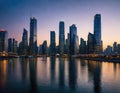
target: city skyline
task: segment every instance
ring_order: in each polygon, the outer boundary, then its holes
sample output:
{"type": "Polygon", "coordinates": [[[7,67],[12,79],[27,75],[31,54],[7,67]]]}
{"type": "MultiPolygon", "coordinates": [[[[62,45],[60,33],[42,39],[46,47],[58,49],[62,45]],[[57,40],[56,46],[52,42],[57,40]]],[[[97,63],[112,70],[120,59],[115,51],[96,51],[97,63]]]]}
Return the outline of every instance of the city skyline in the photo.
{"type": "Polygon", "coordinates": [[[76,24],[78,31],[77,31],[80,41],[80,38],[84,38],[82,39],[87,40],[87,36],[89,32],[93,33],[94,15],[98,13],[101,14],[102,19],[102,35],[103,45],[105,49],[107,45],[112,45],[114,41],[118,42],[119,44],[119,30],[120,32],[119,24],[120,24],[118,20],[120,19],[119,6],[120,1],[116,0],[112,1],[113,0],[108,0],[102,1],[104,0],[99,1],[93,0],[90,1],[86,0],[61,0],[62,1],[54,0],[51,1],[47,0],[39,0],[41,1],[35,0],[25,0],[27,1],[21,0],[13,0],[13,2],[1,0],[0,3],[1,15],[0,20],[1,20],[0,24],[0,28],[2,28],[8,31],[9,38],[13,37],[18,41],[20,42],[21,40],[22,35],[23,31],[23,28],[26,28],[28,31],[29,33],[29,19],[31,16],[35,16],[35,17],[38,21],[38,38],[38,45],[43,43],[42,42],[45,40],[47,40],[49,46],[50,42],[49,43],[50,34],[49,36],[50,31],[54,30],[56,33],[56,42],[58,46],[59,40],[59,23],[60,21],[64,21],[65,23],[65,39],[67,36],[68,31],[69,33],[69,26],[73,24],[76,24]],[[114,39],[110,37],[113,37],[113,31],[114,33],[114,39]],[[15,34],[18,34],[18,32],[20,36],[19,37],[15,34]],[[75,7],[71,7],[71,5],[73,6],[75,7]],[[43,33],[44,31],[44,35],[43,33]],[[108,34],[109,32],[109,36],[108,34]]]}

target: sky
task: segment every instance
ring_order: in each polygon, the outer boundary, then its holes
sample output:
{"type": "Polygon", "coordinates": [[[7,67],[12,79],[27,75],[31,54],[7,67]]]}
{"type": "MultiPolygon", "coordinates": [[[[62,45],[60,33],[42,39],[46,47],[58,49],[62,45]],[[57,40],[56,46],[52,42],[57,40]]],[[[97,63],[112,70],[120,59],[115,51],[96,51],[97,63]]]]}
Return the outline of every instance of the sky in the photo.
{"type": "Polygon", "coordinates": [[[120,43],[120,0],[0,0],[0,28],[8,31],[8,37],[10,38],[14,38],[19,42],[20,42],[22,38],[23,28],[25,28],[29,31],[30,17],[33,16],[37,19],[37,33],[38,45],[43,43],[42,42],[45,40],[47,40],[49,46],[50,38],[50,31],[55,31],[56,33],[56,41],[58,45],[59,29],[59,23],[60,21],[64,21],[65,23],[65,38],[67,38],[67,34],[69,31],[69,26],[73,25],[71,24],[76,24],[77,28],[77,33],[79,37],[79,38],[83,38],[86,40],[87,40],[87,36],[89,32],[93,33],[93,26],[94,18],[95,14],[101,14],[102,28],[102,37],[104,48],[108,45],[112,45],[114,41],[118,41],[116,42],[120,43]]]}

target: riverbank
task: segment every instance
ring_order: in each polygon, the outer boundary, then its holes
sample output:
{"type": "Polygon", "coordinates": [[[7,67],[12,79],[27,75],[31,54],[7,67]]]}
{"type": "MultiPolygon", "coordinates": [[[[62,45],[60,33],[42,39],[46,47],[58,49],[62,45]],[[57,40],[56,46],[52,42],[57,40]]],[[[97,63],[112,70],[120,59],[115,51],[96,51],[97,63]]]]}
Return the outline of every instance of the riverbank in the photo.
{"type": "MultiPolygon", "coordinates": [[[[77,55],[78,56],[74,55],[72,56],[55,56],[53,57],[59,58],[78,58],[86,60],[91,60],[98,61],[111,62],[115,62],[120,63],[120,56],[113,56],[115,57],[109,56],[88,56],[84,55],[86,56],[81,55],[83,56],[77,55]]],[[[17,58],[32,58],[45,57],[52,57],[52,56],[39,55],[35,56],[31,55],[33,56],[29,55],[31,56],[21,55],[23,56],[0,56],[0,59],[4,59],[17,58]]]]}

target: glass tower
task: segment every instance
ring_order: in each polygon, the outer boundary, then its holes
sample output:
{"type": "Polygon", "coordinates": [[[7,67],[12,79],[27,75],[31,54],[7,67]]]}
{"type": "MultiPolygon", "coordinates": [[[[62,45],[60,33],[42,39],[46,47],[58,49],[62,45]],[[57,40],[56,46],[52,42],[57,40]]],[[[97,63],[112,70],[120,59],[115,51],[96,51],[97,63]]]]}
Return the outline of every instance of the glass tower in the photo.
{"type": "Polygon", "coordinates": [[[102,52],[102,48],[101,39],[101,15],[100,14],[96,14],[94,17],[94,53],[97,53],[98,54],[102,52]]]}
{"type": "Polygon", "coordinates": [[[6,52],[7,54],[8,48],[8,32],[2,29],[0,29],[0,52],[6,52]]]}
{"type": "Polygon", "coordinates": [[[37,53],[37,20],[33,17],[31,17],[30,20],[30,34],[29,47],[29,54],[32,55],[36,55],[37,53]]]}
{"type": "Polygon", "coordinates": [[[55,35],[55,31],[51,31],[50,34],[50,54],[51,56],[55,56],[56,52],[56,44],[55,35]]]}
{"type": "Polygon", "coordinates": [[[65,34],[64,36],[65,31],[64,22],[62,20],[59,24],[59,49],[60,55],[63,55],[64,53],[65,41],[65,34]]]}
{"type": "Polygon", "coordinates": [[[79,40],[77,34],[77,28],[75,24],[74,23],[71,27],[70,25],[70,46],[69,51],[70,49],[70,55],[74,55],[78,53],[79,53],[79,40]]]}
{"type": "Polygon", "coordinates": [[[28,46],[28,32],[24,27],[23,32],[22,41],[24,45],[24,46],[28,46]]]}

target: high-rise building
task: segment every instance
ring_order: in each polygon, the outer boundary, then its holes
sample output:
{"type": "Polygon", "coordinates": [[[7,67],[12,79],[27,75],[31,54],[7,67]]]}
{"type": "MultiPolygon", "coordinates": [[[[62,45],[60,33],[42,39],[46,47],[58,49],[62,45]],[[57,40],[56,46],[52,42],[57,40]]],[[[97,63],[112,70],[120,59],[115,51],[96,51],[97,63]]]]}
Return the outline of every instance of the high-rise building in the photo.
{"type": "Polygon", "coordinates": [[[38,54],[41,55],[42,55],[42,45],[39,45],[38,50],[38,54]]]}
{"type": "Polygon", "coordinates": [[[27,55],[28,53],[28,31],[24,28],[23,30],[22,43],[23,55],[27,55]]]}
{"type": "Polygon", "coordinates": [[[28,32],[24,27],[23,32],[22,41],[24,46],[27,47],[28,47],[28,32]]]}
{"type": "Polygon", "coordinates": [[[102,42],[101,37],[101,15],[100,14],[96,14],[94,18],[94,53],[98,54],[102,52],[102,47],[101,40],[102,42]]]}
{"type": "Polygon", "coordinates": [[[14,39],[10,38],[8,40],[8,52],[11,52],[12,54],[13,50],[13,40],[14,39]]]}
{"type": "Polygon", "coordinates": [[[6,30],[2,29],[0,29],[0,52],[6,52],[7,54],[8,48],[8,34],[6,30]]]}
{"type": "Polygon", "coordinates": [[[117,45],[117,51],[119,55],[120,53],[120,44],[117,45]]]}
{"type": "Polygon", "coordinates": [[[111,55],[113,51],[112,52],[112,48],[109,44],[105,50],[104,49],[104,54],[111,55]]]}
{"type": "MultiPolygon", "coordinates": [[[[18,47],[17,42],[14,38],[9,38],[8,41],[8,52],[10,53],[17,54],[18,50],[17,52],[18,48],[17,50],[18,47]]],[[[21,50],[22,50],[22,49],[21,48],[21,50]]]]}
{"type": "Polygon", "coordinates": [[[79,53],[79,40],[77,34],[77,28],[75,24],[74,23],[71,27],[70,25],[70,46],[69,51],[70,49],[70,55],[74,55],[79,53]]]}
{"type": "Polygon", "coordinates": [[[113,47],[113,54],[117,54],[118,50],[117,52],[117,42],[114,42],[113,47]]]}
{"type": "Polygon", "coordinates": [[[66,42],[66,52],[69,56],[69,52],[70,42],[70,34],[68,32],[66,42]]]}
{"type": "Polygon", "coordinates": [[[45,40],[42,45],[42,53],[43,55],[47,55],[48,51],[47,53],[47,41],[45,40]]]}
{"type": "Polygon", "coordinates": [[[55,35],[55,31],[51,31],[50,34],[50,54],[51,56],[55,56],[56,54],[56,44],[55,35]]]}
{"type": "Polygon", "coordinates": [[[87,49],[86,46],[86,42],[82,37],[80,40],[80,47],[79,51],[80,49],[80,54],[86,54],[87,49]]]}
{"type": "Polygon", "coordinates": [[[31,17],[30,20],[30,34],[29,47],[29,54],[32,55],[36,55],[37,53],[37,49],[38,51],[37,46],[37,19],[36,21],[35,17],[31,17]]]}
{"type": "Polygon", "coordinates": [[[65,33],[64,35],[65,31],[64,22],[62,20],[59,24],[59,49],[60,55],[63,55],[64,53],[65,41],[65,33]]]}
{"type": "Polygon", "coordinates": [[[22,40],[19,44],[19,51],[18,49],[19,55],[27,55],[28,53],[28,32],[24,27],[23,31],[22,40]]]}
{"type": "Polygon", "coordinates": [[[94,35],[91,33],[88,34],[87,47],[87,53],[89,54],[93,54],[94,52],[94,35]]]}
{"type": "Polygon", "coordinates": [[[13,37],[13,53],[17,54],[17,49],[18,47],[17,42],[13,37]]]}

